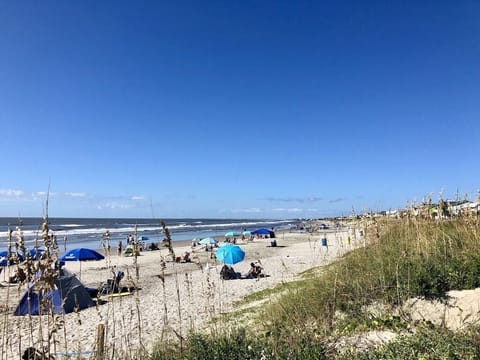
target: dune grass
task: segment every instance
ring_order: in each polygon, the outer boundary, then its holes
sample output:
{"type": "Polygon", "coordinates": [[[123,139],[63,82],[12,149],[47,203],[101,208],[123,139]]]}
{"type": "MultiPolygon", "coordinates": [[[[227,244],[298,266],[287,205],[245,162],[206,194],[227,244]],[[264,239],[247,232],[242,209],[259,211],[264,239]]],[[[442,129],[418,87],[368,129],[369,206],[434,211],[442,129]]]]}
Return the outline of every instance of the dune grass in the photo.
{"type": "Polygon", "coordinates": [[[361,360],[389,360],[393,359],[412,360],[462,359],[463,360],[472,360],[480,358],[480,349],[478,346],[480,339],[476,328],[464,333],[457,333],[441,328],[436,328],[420,327],[414,334],[410,334],[406,336],[401,336],[393,341],[366,352],[359,352],[354,349],[349,349],[337,357],[337,360],[348,360],[352,359],[361,360]]]}
{"type": "Polygon", "coordinates": [[[328,335],[334,330],[339,313],[353,317],[361,316],[369,305],[380,304],[390,310],[412,297],[444,298],[449,290],[459,290],[480,287],[480,238],[479,225],[476,219],[459,220],[438,222],[428,221],[412,221],[406,220],[377,222],[372,225],[378,230],[379,237],[370,240],[367,246],[348,253],[340,260],[327,266],[318,277],[305,280],[302,286],[288,292],[275,304],[269,310],[268,317],[289,334],[291,328],[302,327],[306,321],[315,323],[319,334],[328,335]]]}
{"type": "MultiPolygon", "coordinates": [[[[398,306],[410,298],[444,299],[449,290],[460,290],[480,287],[480,224],[478,218],[470,217],[453,220],[439,221],[411,219],[371,221],[367,224],[360,224],[368,235],[366,245],[347,254],[341,259],[325,267],[320,271],[309,271],[305,279],[249,296],[244,301],[257,301],[267,297],[274,300],[270,306],[263,305],[249,325],[250,333],[243,332],[208,335],[192,334],[189,338],[182,357],[188,359],[195,354],[203,354],[199,358],[216,358],[287,359],[357,358],[358,354],[346,353],[339,355],[331,345],[332,339],[348,334],[370,330],[389,329],[396,331],[413,328],[408,319],[398,314],[398,306]]],[[[475,358],[478,354],[479,342],[475,330],[466,341],[452,341],[458,337],[443,329],[433,327],[416,332],[413,336],[403,337],[379,350],[368,351],[362,354],[364,359],[397,358],[475,358]],[[424,342],[436,357],[430,357],[424,342]],[[418,357],[403,357],[407,352],[418,357]]],[[[153,359],[167,358],[158,346],[153,359]]]]}

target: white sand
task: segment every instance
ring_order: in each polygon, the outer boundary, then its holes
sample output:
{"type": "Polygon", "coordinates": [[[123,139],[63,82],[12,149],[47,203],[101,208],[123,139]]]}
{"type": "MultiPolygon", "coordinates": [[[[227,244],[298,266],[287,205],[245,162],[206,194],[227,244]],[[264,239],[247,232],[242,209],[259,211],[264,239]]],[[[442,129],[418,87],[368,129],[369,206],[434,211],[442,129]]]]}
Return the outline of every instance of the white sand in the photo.
{"type": "MultiPolygon", "coordinates": [[[[157,339],[184,336],[192,329],[200,329],[219,314],[233,310],[237,301],[250,294],[296,278],[299,273],[312,267],[327,263],[357,245],[363,244],[363,240],[352,235],[352,243],[348,246],[344,245],[345,233],[327,232],[313,235],[302,233],[281,233],[277,239],[278,247],[269,247],[271,239],[257,239],[252,242],[238,243],[246,252],[246,260],[235,265],[235,270],[244,273],[248,271],[250,262],[260,260],[267,278],[222,281],[219,274],[221,266],[210,259],[210,253],[197,246],[193,252],[194,263],[166,262],[164,282],[159,277],[162,273],[161,264],[168,251],[164,249],[150,252],[142,252],[138,259],[139,276],[137,286],[141,289],[128,296],[111,298],[104,304],[56,318],[57,323],[65,322],[54,335],[57,342],[55,352],[85,352],[86,356],[95,349],[97,325],[104,324],[106,328],[106,343],[111,352],[113,348],[116,354],[128,353],[142,346],[149,351],[157,339]],[[328,241],[328,250],[321,246],[320,240],[326,234],[328,241]]],[[[28,317],[14,317],[11,311],[0,314],[1,342],[0,349],[2,353],[1,359],[17,359],[19,352],[32,345],[38,348],[39,328],[41,322],[44,335],[48,332],[47,317],[32,317],[32,327],[28,317]]],[[[111,276],[111,267],[115,266],[126,273],[123,285],[127,284],[129,277],[135,281],[136,275],[132,257],[115,257],[97,262],[83,262],[80,270],[80,263],[67,263],[66,268],[77,275],[86,286],[97,287],[111,276]]],[[[8,286],[3,282],[4,287],[0,288],[0,302],[14,308],[24,290],[14,286],[8,286]]],[[[187,246],[174,248],[177,256],[192,248],[187,246]]]]}

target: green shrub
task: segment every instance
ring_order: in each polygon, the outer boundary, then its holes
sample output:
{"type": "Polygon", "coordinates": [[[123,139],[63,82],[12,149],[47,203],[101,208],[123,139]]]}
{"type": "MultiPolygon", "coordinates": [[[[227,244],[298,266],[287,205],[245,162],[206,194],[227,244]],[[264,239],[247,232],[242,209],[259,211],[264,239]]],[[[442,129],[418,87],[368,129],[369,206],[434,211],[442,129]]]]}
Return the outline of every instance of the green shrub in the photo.
{"type": "Polygon", "coordinates": [[[211,336],[199,334],[191,334],[182,350],[178,344],[164,347],[157,346],[152,355],[150,360],[166,360],[175,359],[198,360],[220,360],[227,359],[231,360],[260,359],[283,359],[316,360],[326,359],[324,346],[320,343],[312,341],[309,337],[289,338],[278,339],[270,336],[262,336],[258,337],[250,336],[246,336],[245,331],[240,329],[228,334],[220,336],[211,336]]]}
{"type": "MultiPolygon", "coordinates": [[[[423,297],[429,299],[443,299],[449,290],[471,289],[480,286],[480,225],[477,221],[460,219],[455,221],[391,220],[375,223],[373,231],[367,230],[368,234],[380,234],[369,241],[367,246],[350,252],[334,263],[323,267],[322,271],[311,271],[308,278],[291,284],[282,285],[280,298],[264,309],[256,320],[262,324],[256,334],[246,334],[243,330],[215,337],[196,334],[191,335],[180,350],[177,344],[174,348],[164,347],[154,353],[153,359],[324,359],[328,357],[324,344],[331,334],[341,334],[376,329],[401,329],[407,326],[400,318],[392,316],[394,308],[410,297],[423,297]],[[383,306],[386,312],[374,317],[364,310],[370,306],[383,306]]],[[[477,347],[480,342],[474,336],[466,337],[437,329],[423,329],[411,336],[406,336],[377,350],[351,357],[362,359],[459,359],[480,358],[477,347]]]]}
{"type": "Polygon", "coordinates": [[[479,344],[475,337],[470,334],[458,334],[444,329],[438,328],[431,329],[425,328],[421,328],[416,333],[402,336],[391,342],[366,352],[356,352],[352,350],[338,356],[338,360],[350,359],[367,360],[421,360],[456,359],[461,360],[476,359],[480,358],[479,344]]]}

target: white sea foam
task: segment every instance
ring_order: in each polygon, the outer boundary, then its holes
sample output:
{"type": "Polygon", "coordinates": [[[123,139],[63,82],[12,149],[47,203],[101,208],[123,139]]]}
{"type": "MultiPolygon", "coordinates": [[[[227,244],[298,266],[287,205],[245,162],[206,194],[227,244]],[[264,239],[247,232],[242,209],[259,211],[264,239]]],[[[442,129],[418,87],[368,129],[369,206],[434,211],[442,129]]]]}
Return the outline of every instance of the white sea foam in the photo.
{"type": "MultiPolygon", "coordinates": [[[[224,222],[206,223],[203,221],[197,221],[189,223],[185,222],[173,225],[167,225],[173,239],[188,239],[197,235],[214,236],[222,236],[224,231],[251,229],[264,226],[278,226],[282,227],[282,224],[292,223],[288,220],[266,221],[253,221],[233,222],[224,222]]],[[[60,244],[66,236],[67,241],[76,243],[84,241],[100,241],[106,231],[109,231],[112,240],[122,238],[124,234],[129,234],[134,232],[135,225],[131,223],[114,224],[110,227],[103,226],[90,227],[84,224],[66,223],[68,224],[52,224],[50,234],[55,235],[60,244]]],[[[154,239],[160,239],[163,235],[161,224],[144,223],[142,224],[137,224],[137,233],[144,234],[154,239]]],[[[26,243],[33,243],[36,237],[41,242],[41,231],[38,229],[22,230],[26,243]]],[[[7,230],[0,233],[0,248],[7,247],[7,230]]],[[[12,235],[12,240],[13,244],[17,239],[15,230],[12,235]]]]}

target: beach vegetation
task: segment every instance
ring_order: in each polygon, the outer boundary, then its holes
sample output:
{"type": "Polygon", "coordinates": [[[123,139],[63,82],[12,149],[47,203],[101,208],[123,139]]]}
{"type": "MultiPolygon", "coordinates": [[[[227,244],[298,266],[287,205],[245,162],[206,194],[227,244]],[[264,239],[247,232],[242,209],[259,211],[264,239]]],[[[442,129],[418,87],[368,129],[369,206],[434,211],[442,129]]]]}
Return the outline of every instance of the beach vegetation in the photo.
{"type": "Polygon", "coordinates": [[[445,299],[449,290],[471,289],[480,286],[480,243],[478,222],[459,220],[438,222],[430,221],[402,221],[375,222],[374,226],[380,235],[380,239],[374,239],[366,246],[350,252],[341,259],[325,267],[324,271],[317,277],[297,282],[297,286],[302,286],[301,290],[287,292],[275,303],[270,306],[266,315],[273,319],[282,319],[278,324],[286,331],[307,321],[315,321],[326,335],[335,330],[340,314],[361,319],[365,307],[374,304],[380,304],[388,309],[392,315],[405,300],[414,297],[430,299],[445,299]]]}
{"type": "Polygon", "coordinates": [[[287,341],[281,343],[277,341],[271,336],[265,336],[259,337],[252,334],[248,334],[245,328],[235,328],[219,335],[210,335],[198,333],[190,334],[186,342],[182,352],[180,352],[180,348],[174,344],[157,344],[152,353],[150,360],[171,360],[175,359],[202,360],[218,360],[229,359],[233,360],[256,359],[315,359],[319,360],[326,359],[326,353],[325,348],[322,343],[305,338],[298,345],[294,347],[287,341]]]}
{"type": "Polygon", "coordinates": [[[284,282],[276,286],[269,288],[256,292],[249,294],[242,299],[243,300],[238,301],[237,305],[243,305],[268,299],[279,296],[288,291],[293,291],[298,288],[303,288],[303,281],[292,281],[290,282],[284,282]]]}
{"type": "Polygon", "coordinates": [[[458,333],[439,327],[419,326],[413,334],[409,333],[401,335],[392,341],[381,345],[376,348],[365,351],[359,351],[353,347],[346,348],[341,353],[336,356],[336,360],[348,360],[352,359],[363,360],[392,360],[396,359],[411,360],[463,359],[471,360],[480,358],[479,337],[478,329],[471,329],[470,331],[458,333]]]}
{"type": "MultiPolygon", "coordinates": [[[[302,274],[302,280],[282,284],[274,288],[249,295],[242,301],[243,305],[259,302],[262,310],[251,308],[248,320],[256,331],[234,336],[218,333],[213,337],[196,333],[190,336],[183,349],[188,354],[190,350],[198,354],[207,354],[209,358],[219,358],[219,353],[237,359],[224,348],[236,349],[233,354],[242,354],[243,358],[259,359],[282,358],[308,359],[312,358],[367,359],[460,359],[479,358],[480,336],[477,327],[462,333],[455,333],[442,326],[413,322],[404,306],[408,299],[417,298],[447,301],[449,290],[462,290],[480,287],[480,228],[479,219],[469,217],[451,220],[435,221],[428,219],[413,219],[408,217],[401,219],[370,220],[354,225],[363,229],[368,239],[357,239],[357,249],[347,253],[337,261],[317,269],[312,269],[302,274]],[[350,349],[340,351],[333,345],[344,337],[349,335],[386,330],[401,334],[394,341],[360,352],[350,349]],[[251,353],[244,349],[264,349],[261,355],[255,350],[251,353]]],[[[239,317],[224,317],[226,329],[239,317]]],[[[162,358],[157,351],[155,359],[162,358]]]]}

